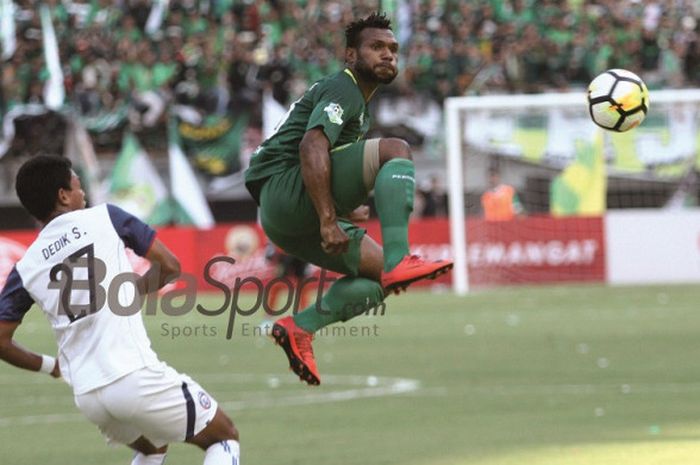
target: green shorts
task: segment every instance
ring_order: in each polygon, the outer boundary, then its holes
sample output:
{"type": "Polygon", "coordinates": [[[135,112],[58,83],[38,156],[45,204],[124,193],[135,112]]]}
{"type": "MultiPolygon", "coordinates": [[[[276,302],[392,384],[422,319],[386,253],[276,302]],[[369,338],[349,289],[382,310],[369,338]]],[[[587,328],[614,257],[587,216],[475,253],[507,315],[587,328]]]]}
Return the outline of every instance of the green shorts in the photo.
{"type": "Polygon", "coordinates": [[[350,239],[348,251],[341,255],[329,255],[321,249],[320,223],[316,210],[304,186],[300,165],[295,166],[284,172],[270,177],[262,187],[260,198],[260,216],[262,227],[269,238],[286,252],[322,268],[340,273],[354,276],[358,275],[360,256],[360,246],[365,230],[342,218],[366,201],[379,165],[378,150],[378,138],[341,146],[331,151],[331,190],[340,225],[350,239]]]}

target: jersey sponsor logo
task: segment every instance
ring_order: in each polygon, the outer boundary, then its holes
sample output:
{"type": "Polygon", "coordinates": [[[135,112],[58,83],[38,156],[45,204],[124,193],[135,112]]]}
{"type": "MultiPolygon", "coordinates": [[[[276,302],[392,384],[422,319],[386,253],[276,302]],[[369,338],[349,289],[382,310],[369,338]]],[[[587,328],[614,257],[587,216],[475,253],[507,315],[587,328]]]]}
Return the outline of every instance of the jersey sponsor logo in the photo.
{"type": "Polygon", "coordinates": [[[329,103],[324,109],[325,113],[326,112],[331,123],[339,125],[343,124],[342,118],[344,110],[339,104],[335,103],[329,103]]]}
{"type": "Polygon", "coordinates": [[[200,391],[198,394],[198,400],[201,406],[206,410],[208,410],[211,406],[211,400],[207,393],[200,391]]]}

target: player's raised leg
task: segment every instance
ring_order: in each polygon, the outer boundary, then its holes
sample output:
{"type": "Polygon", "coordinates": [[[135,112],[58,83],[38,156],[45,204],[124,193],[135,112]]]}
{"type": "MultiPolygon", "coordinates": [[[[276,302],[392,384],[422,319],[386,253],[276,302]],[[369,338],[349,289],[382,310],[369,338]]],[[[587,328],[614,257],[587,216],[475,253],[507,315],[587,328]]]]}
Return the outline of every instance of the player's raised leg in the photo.
{"type": "Polygon", "coordinates": [[[379,140],[378,153],[380,167],[376,173],[371,173],[374,177],[373,181],[375,204],[381,225],[384,254],[384,270],[388,271],[394,268],[409,252],[408,235],[408,226],[409,216],[413,210],[413,206],[415,186],[415,169],[409,146],[404,140],[395,138],[384,138],[379,140]]]}
{"type": "Polygon", "coordinates": [[[415,187],[415,170],[409,145],[401,139],[388,138],[379,140],[378,154],[381,167],[374,178],[375,203],[381,224],[383,248],[383,272],[381,278],[382,286],[389,291],[398,290],[420,279],[433,278],[451,269],[453,265],[451,261],[426,262],[422,258],[409,254],[408,229],[409,217],[412,211],[415,187]]]}

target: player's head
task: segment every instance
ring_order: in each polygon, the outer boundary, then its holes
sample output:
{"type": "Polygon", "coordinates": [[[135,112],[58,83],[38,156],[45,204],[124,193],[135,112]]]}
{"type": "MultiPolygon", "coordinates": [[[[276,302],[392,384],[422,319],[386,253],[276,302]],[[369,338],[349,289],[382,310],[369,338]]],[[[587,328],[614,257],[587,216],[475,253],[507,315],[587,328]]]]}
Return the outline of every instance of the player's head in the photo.
{"type": "Polygon", "coordinates": [[[346,62],[359,77],[365,81],[386,84],[391,83],[398,73],[398,43],[391,29],[391,22],[384,14],[373,13],[368,17],[355,21],[348,25],[345,31],[346,41],[346,51],[345,58],[346,62]]]}
{"type": "Polygon", "coordinates": [[[46,222],[58,213],[66,212],[80,209],[85,207],[85,195],[82,189],[79,179],[72,169],[72,164],[66,157],[38,155],[33,157],[22,165],[18,172],[16,179],[16,191],[20,201],[27,211],[41,222],[46,222]]]}

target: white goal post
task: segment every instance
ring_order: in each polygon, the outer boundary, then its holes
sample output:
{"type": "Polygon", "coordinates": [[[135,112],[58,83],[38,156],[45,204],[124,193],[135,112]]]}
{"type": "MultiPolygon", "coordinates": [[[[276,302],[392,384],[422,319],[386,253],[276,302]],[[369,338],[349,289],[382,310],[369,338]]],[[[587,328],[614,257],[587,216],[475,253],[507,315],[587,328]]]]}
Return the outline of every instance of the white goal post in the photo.
{"type": "MultiPolygon", "coordinates": [[[[458,295],[466,295],[469,290],[469,278],[468,274],[466,224],[464,197],[464,181],[465,129],[468,124],[468,111],[473,110],[546,109],[559,107],[569,109],[580,107],[582,114],[588,114],[586,92],[570,92],[568,93],[550,93],[542,94],[451,97],[446,99],[444,108],[446,127],[446,155],[450,232],[450,238],[454,262],[452,277],[453,291],[458,295]]],[[[650,112],[654,113],[655,105],[673,103],[700,103],[700,90],[692,89],[681,90],[659,90],[650,92],[650,112]]]]}

